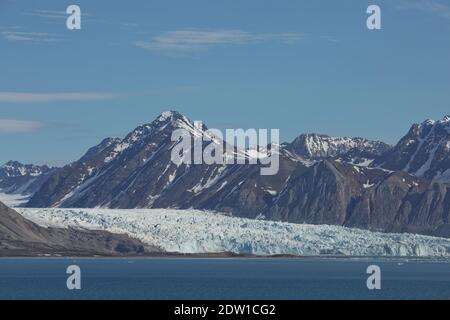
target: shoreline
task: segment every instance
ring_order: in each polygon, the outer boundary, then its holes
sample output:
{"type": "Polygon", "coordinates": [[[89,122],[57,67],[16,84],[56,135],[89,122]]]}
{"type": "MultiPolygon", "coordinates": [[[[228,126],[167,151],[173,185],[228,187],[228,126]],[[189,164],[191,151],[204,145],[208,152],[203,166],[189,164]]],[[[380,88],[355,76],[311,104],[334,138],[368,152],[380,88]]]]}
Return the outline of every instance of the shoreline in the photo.
{"type": "Polygon", "coordinates": [[[383,260],[387,262],[441,262],[450,263],[450,257],[422,256],[423,257],[411,256],[298,256],[280,255],[266,256],[230,254],[189,254],[167,253],[159,254],[137,255],[123,256],[111,256],[91,255],[79,256],[49,255],[29,256],[25,255],[17,256],[2,256],[0,253],[0,260],[26,260],[33,259],[40,260],[47,259],[51,260],[66,259],[95,260],[145,260],[157,259],[194,260],[292,260],[315,261],[319,260],[328,261],[346,261],[383,260]]]}

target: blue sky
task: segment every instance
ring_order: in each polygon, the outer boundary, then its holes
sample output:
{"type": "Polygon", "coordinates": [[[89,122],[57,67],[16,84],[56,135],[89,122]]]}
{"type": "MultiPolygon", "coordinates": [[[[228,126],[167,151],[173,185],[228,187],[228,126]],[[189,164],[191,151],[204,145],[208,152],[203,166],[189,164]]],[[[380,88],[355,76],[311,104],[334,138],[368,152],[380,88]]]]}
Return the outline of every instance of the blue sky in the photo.
{"type": "Polygon", "coordinates": [[[175,109],[214,128],[280,128],[281,139],[287,142],[302,132],[316,132],[339,136],[360,136],[395,143],[409,128],[411,124],[430,118],[439,119],[450,112],[450,2],[442,0],[401,0],[379,1],[344,0],[340,1],[256,0],[234,1],[226,0],[102,1],[62,0],[48,1],[0,0],[0,163],[13,159],[28,163],[60,165],[77,159],[91,146],[108,136],[122,136],[140,124],[151,122],[162,110],[175,109]],[[369,31],[366,27],[366,9],[369,4],[379,4],[382,10],[382,31],[369,31]],[[82,11],[82,30],[67,30],[65,8],[71,4],[78,4],[82,11]]]}

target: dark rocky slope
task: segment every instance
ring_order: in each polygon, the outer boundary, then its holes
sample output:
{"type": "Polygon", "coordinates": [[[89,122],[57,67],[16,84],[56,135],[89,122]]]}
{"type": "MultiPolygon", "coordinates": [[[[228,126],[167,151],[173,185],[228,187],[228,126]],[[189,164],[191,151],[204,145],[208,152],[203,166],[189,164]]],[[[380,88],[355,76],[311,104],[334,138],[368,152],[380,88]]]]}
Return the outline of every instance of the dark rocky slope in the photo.
{"type": "Polygon", "coordinates": [[[273,204],[264,210],[264,215],[270,219],[300,223],[341,225],[385,232],[409,232],[439,236],[450,237],[450,185],[439,183],[434,183],[426,179],[415,177],[403,172],[388,172],[378,169],[360,168],[340,162],[325,160],[304,171],[294,173],[273,204]]]}
{"type": "Polygon", "coordinates": [[[420,177],[424,177],[431,180],[450,183],[450,116],[446,116],[440,121],[428,120],[419,124],[414,124],[406,135],[400,140],[396,146],[375,160],[373,164],[374,167],[380,167],[395,171],[404,171],[420,177]]]}
{"type": "Polygon", "coordinates": [[[159,251],[158,249],[145,245],[139,241],[124,235],[113,234],[105,231],[95,231],[75,229],[44,228],[24,218],[15,211],[0,203],[0,256],[29,256],[52,255],[75,256],[91,256],[95,255],[108,256],[135,255],[143,255],[159,251]]]}

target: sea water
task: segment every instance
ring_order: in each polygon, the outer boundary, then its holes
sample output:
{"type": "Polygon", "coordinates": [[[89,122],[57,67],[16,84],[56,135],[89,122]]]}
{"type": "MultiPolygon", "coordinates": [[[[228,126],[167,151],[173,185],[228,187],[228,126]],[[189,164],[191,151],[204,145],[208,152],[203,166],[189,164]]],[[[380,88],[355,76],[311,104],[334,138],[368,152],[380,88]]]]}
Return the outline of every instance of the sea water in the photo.
{"type": "Polygon", "coordinates": [[[389,259],[381,258],[365,259],[263,258],[140,258],[136,259],[116,258],[1,258],[0,263],[0,299],[189,299],[330,299],[450,299],[450,261],[428,260],[389,259]],[[367,266],[376,264],[381,268],[381,290],[371,290],[367,289],[367,266]],[[68,265],[78,265],[81,271],[81,290],[68,290],[66,283],[69,276],[66,272],[68,265]]]}

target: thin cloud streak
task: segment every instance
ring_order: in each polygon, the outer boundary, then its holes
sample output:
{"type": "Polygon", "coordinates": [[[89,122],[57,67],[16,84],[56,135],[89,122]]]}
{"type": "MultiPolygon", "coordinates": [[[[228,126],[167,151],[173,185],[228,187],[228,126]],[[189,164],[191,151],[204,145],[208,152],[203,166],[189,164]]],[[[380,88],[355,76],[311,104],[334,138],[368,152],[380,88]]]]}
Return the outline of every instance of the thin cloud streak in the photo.
{"type": "Polygon", "coordinates": [[[32,132],[44,127],[44,124],[40,122],[32,121],[17,120],[9,119],[0,119],[0,133],[23,133],[32,132]]]}
{"type": "Polygon", "coordinates": [[[440,16],[444,18],[450,19],[450,6],[442,3],[441,1],[435,0],[396,0],[396,8],[400,10],[417,10],[428,13],[434,14],[440,16]]]}
{"type": "Polygon", "coordinates": [[[193,29],[183,30],[165,32],[160,35],[155,37],[150,41],[137,41],[133,43],[135,46],[152,51],[156,51],[185,53],[198,51],[207,49],[213,46],[222,45],[246,45],[257,44],[267,42],[280,42],[284,44],[293,44],[303,39],[304,34],[296,33],[272,33],[256,34],[238,30],[210,30],[208,31],[193,29]]]}
{"type": "Polygon", "coordinates": [[[14,41],[37,42],[54,42],[62,40],[54,35],[48,33],[32,32],[7,31],[2,31],[1,30],[0,35],[3,39],[10,41],[14,41]]]}
{"type": "Polygon", "coordinates": [[[54,102],[58,102],[85,101],[111,100],[121,96],[121,94],[109,93],[88,93],[84,92],[62,93],[41,93],[19,92],[0,92],[0,103],[33,103],[54,102]]]}
{"type": "Polygon", "coordinates": [[[68,15],[65,11],[49,10],[34,10],[36,11],[26,13],[27,15],[39,17],[43,18],[54,19],[65,19],[69,16],[68,15]]]}

